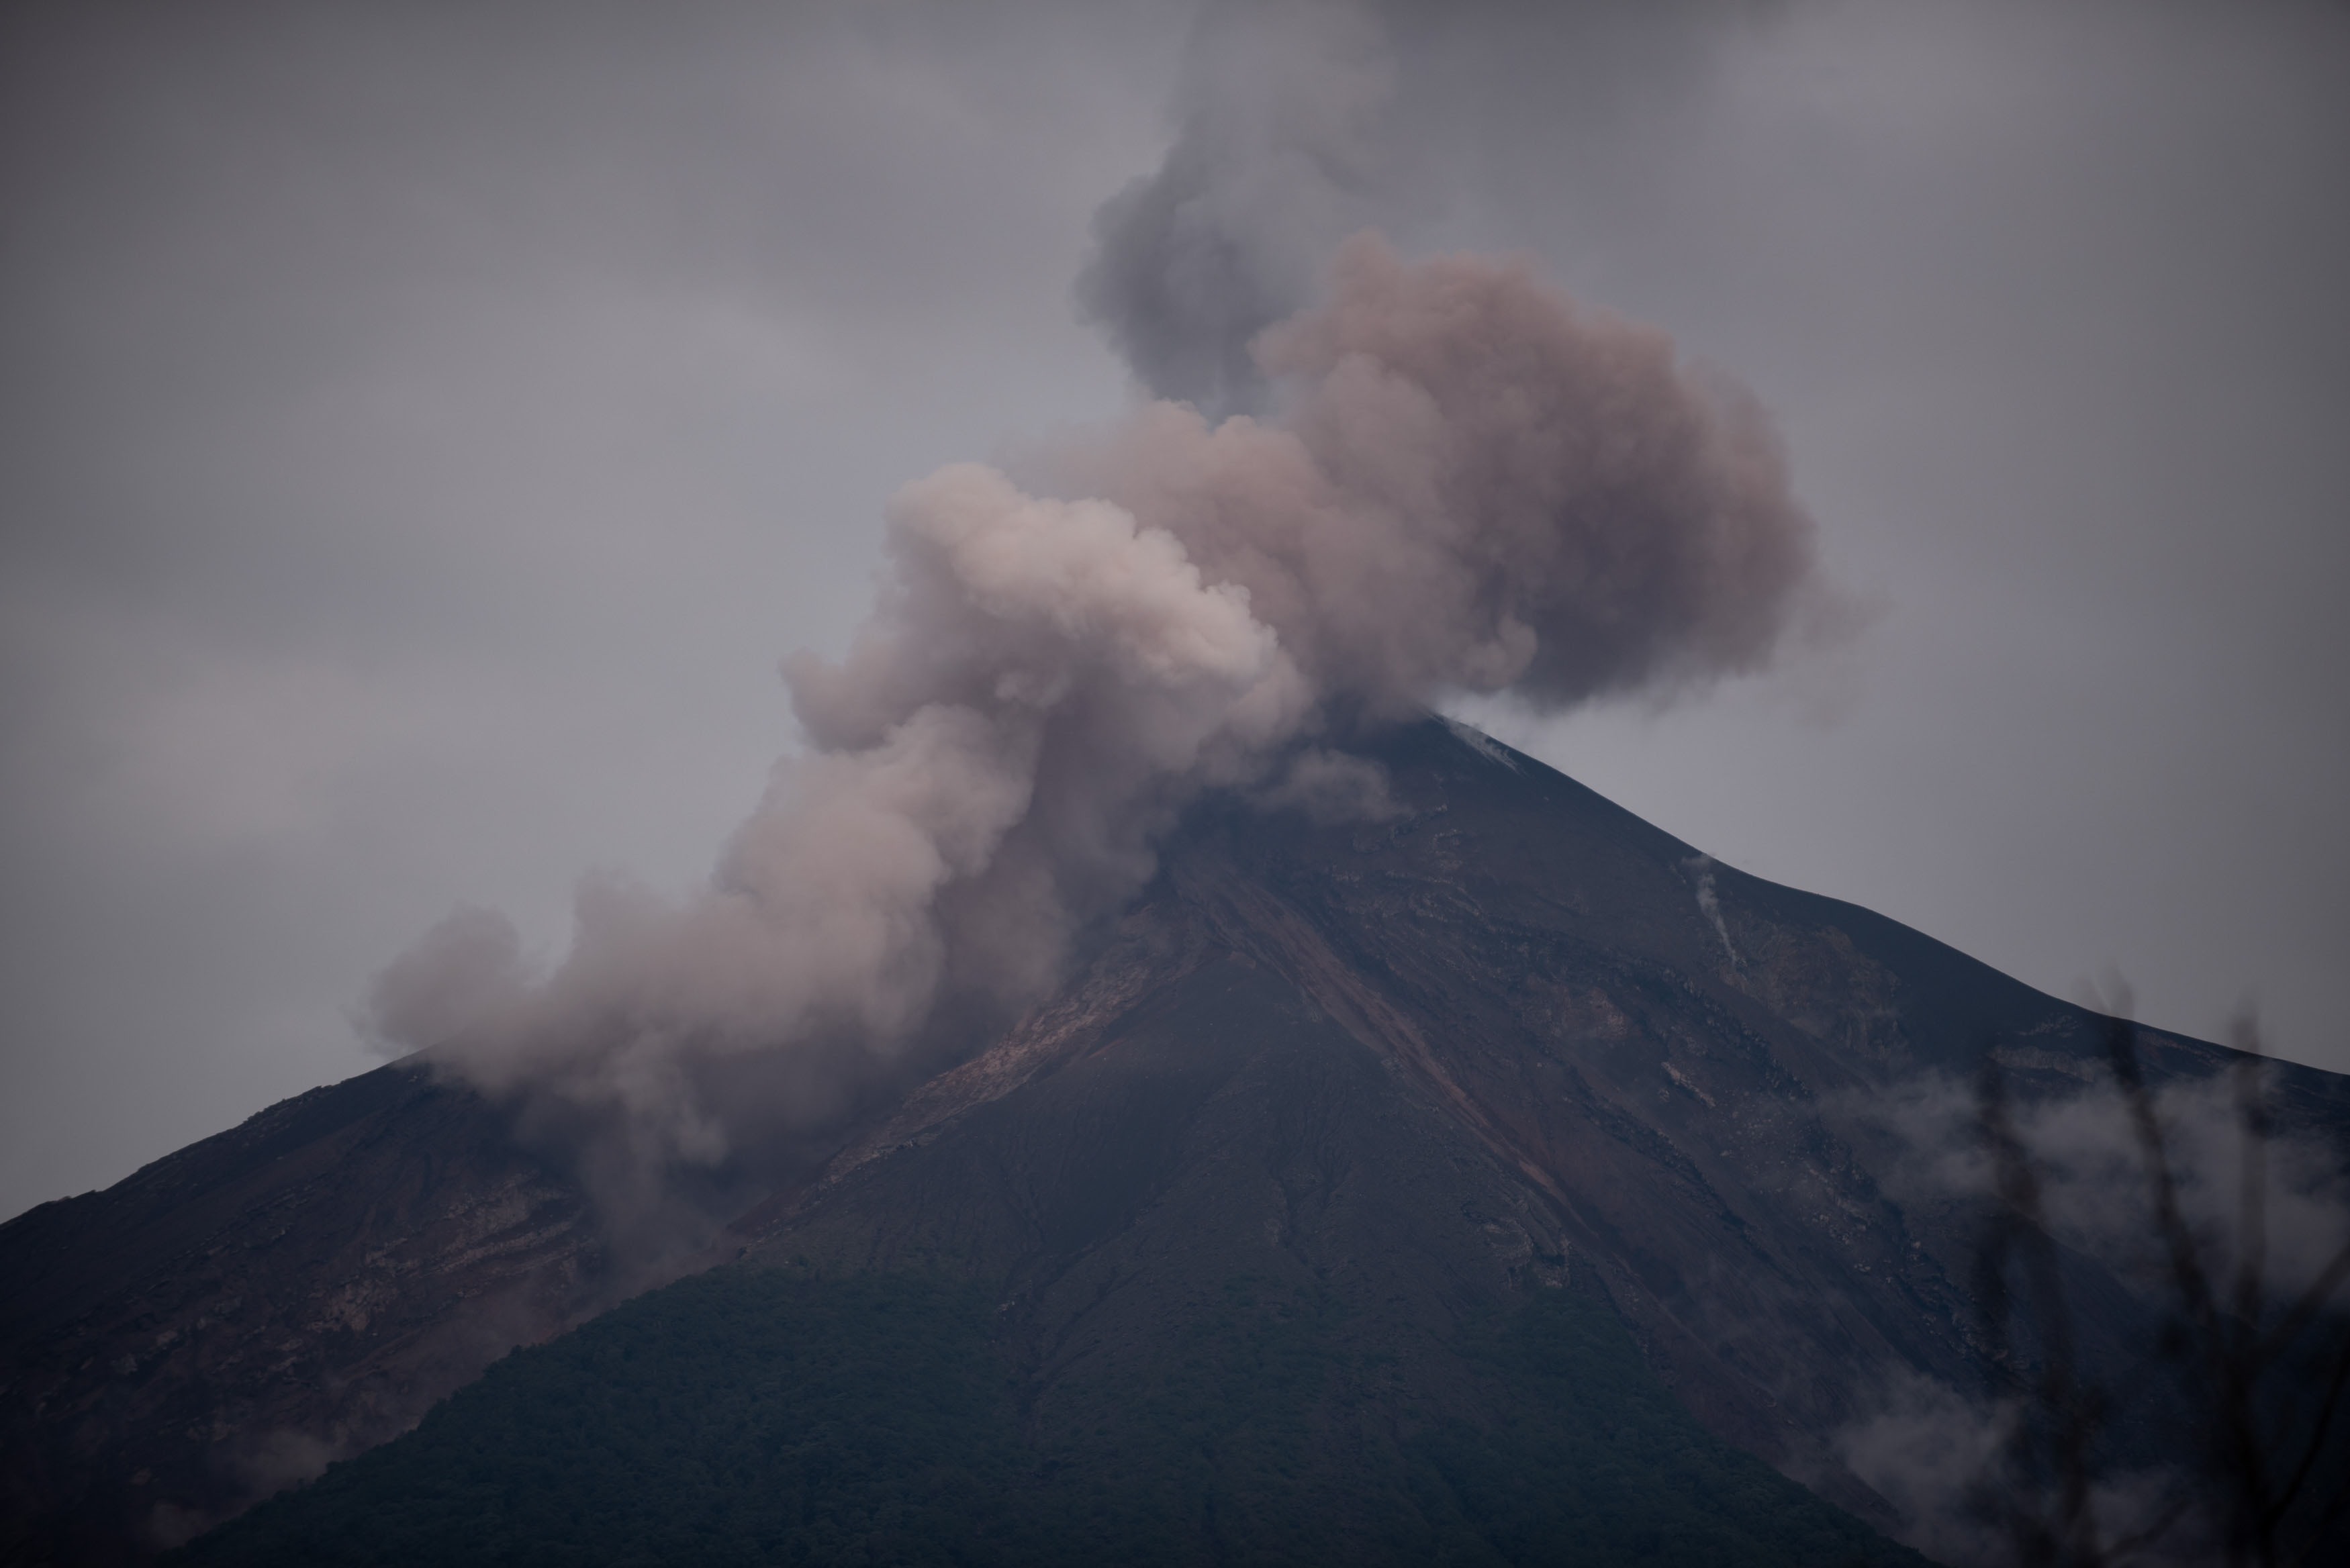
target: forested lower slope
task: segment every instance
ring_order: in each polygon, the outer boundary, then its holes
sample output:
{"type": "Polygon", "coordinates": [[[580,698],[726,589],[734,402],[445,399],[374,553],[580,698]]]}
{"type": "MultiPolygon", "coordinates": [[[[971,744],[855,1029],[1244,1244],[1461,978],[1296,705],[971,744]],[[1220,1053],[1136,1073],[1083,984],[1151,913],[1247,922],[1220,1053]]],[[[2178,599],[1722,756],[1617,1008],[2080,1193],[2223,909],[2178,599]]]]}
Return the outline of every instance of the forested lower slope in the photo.
{"type": "Polygon", "coordinates": [[[1480,1387],[1484,1420],[1425,1410],[1389,1357],[1347,1352],[1330,1303],[1240,1276],[1172,1336],[1158,1376],[1047,1419],[1028,1408],[1021,1369],[994,1335],[1001,1303],[972,1281],[885,1272],[825,1280],[805,1271],[734,1266],[668,1286],[548,1345],[515,1353],[404,1437],[202,1539],[174,1560],[188,1564],[276,1565],[927,1563],[1503,1563],[1819,1564],[1922,1562],[1704,1430],[1656,1383],[1606,1304],[1560,1286],[1468,1325],[1451,1350],[1480,1387]]]}

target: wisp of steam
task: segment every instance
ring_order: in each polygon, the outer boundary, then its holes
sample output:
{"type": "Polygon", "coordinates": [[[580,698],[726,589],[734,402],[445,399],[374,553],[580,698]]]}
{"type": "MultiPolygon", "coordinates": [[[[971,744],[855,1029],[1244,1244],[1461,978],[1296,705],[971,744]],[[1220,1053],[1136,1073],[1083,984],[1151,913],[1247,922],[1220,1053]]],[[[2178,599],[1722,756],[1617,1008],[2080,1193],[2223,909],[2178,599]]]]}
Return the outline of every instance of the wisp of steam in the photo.
{"type": "Polygon", "coordinates": [[[379,1038],[543,1119],[589,1129],[639,1172],[718,1164],[771,1130],[816,1122],[909,1052],[935,1051],[955,1019],[1003,1018],[1049,992],[1077,935],[1139,892],[1155,873],[1154,845],[1202,792],[1240,787],[1383,811],[1386,792],[1342,747],[1362,727],[1420,713],[1450,694],[1509,692],[1550,708],[1614,694],[1667,694],[1759,665],[1822,605],[1811,522],[1791,494],[1780,445],[1750,396],[1683,363],[1664,334],[1575,305],[1519,263],[1455,255],[1410,265],[1367,231],[1338,244],[1305,307],[1269,318],[1281,266],[1201,262],[1282,252],[1253,230],[1285,210],[1249,187],[1336,179],[1356,165],[1358,98],[1377,87],[1376,54],[1327,7],[1302,6],[1291,71],[1257,67],[1265,95],[1306,79],[1299,112],[1221,118],[1195,103],[1165,170],[1107,207],[1083,296],[1157,399],[1022,473],[957,464],[905,485],[886,508],[886,577],[869,618],[838,662],[799,654],[785,672],[806,740],[725,847],[709,886],[680,903],[608,878],[583,888],[569,953],[536,970],[509,922],[477,909],[452,915],[378,977],[368,1016],[379,1038]]]}

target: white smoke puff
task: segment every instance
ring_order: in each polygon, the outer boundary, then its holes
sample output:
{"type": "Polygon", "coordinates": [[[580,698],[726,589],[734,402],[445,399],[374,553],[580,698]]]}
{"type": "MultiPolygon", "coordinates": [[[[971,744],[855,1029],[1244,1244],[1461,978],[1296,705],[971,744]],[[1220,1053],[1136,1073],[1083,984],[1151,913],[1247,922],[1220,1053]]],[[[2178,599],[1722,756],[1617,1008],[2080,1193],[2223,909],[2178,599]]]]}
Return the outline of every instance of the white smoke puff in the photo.
{"type": "Polygon", "coordinates": [[[788,678],[816,752],[780,767],[767,796],[731,841],[711,888],[679,906],[608,878],[582,888],[571,952],[550,975],[527,975],[510,926],[473,912],[447,920],[379,978],[373,1026],[493,1094],[550,1092],[577,1106],[614,1109],[655,1155],[711,1163],[730,1151],[723,1115],[704,1106],[697,1068],[720,1058],[845,1037],[884,1055],[922,1026],[957,964],[1016,999],[1049,982],[1068,930],[1149,878],[1150,831],[1198,784],[1239,781],[1310,711],[1306,691],[1239,587],[1205,584],[1175,539],[1107,503],[1035,500],[991,470],[962,464],[904,489],[889,512],[894,581],[845,663],[793,660],[788,678]],[[1054,799],[1048,822],[1031,810],[1041,789],[1054,799]]]}
{"type": "Polygon", "coordinates": [[[1968,1400],[1944,1383],[1905,1370],[1897,1370],[1862,1397],[1862,1413],[1830,1436],[1831,1446],[1848,1469],[1891,1506],[1900,1520],[1899,1539],[1939,1563],[1973,1568],[2000,1562],[2011,1544],[1980,1506],[1980,1497],[1994,1473],[2016,1412],[1968,1400]]]}
{"type": "MultiPolygon", "coordinates": [[[[1831,1436],[1831,1446],[1847,1469],[1892,1507],[1901,1521],[1895,1537],[1950,1568],[2004,1568],[2017,1560],[2014,1540],[1991,1503],[2010,1491],[2002,1463],[2023,1408],[2018,1402],[1970,1399],[1945,1383],[1898,1368],[1863,1394],[1860,1413],[1831,1436]]],[[[2169,1518],[2158,1538],[2127,1557],[2150,1568],[2183,1568],[2212,1560],[2209,1521],[2198,1511],[2168,1517],[2187,1478],[2166,1467],[2101,1474],[2091,1487],[2085,1506],[2102,1542],[2110,1542],[2147,1532],[2169,1518]]]]}
{"type": "MultiPolygon", "coordinates": [[[[2070,1093],[2010,1104],[2012,1126],[2035,1172],[2046,1223],[2054,1238],[2158,1296],[2169,1289],[2169,1262],[2152,1208],[2150,1170],[2126,1102],[2110,1081],[2099,1079],[2070,1093]]],[[[1988,1201],[1997,1175],[1981,1128],[1980,1099],[1971,1085],[1931,1072],[1873,1091],[1839,1096],[1837,1110],[1892,1135],[1899,1162],[1878,1173],[1890,1193],[1903,1202],[1988,1201]]],[[[2180,1212],[2199,1246],[2203,1268],[2213,1279],[2227,1280],[2238,1264],[2244,1198],[2244,1128],[2230,1074],[2160,1085],[2153,1099],[2180,1212]]],[[[2272,1129],[2262,1147],[2262,1286],[2272,1301],[2289,1299],[2310,1284],[2350,1237],[2350,1171],[2323,1141],[2285,1129],[2272,1129]]]]}
{"type": "Polygon", "coordinates": [[[1107,502],[1032,499],[992,471],[965,464],[901,491],[889,514],[893,586],[839,666],[801,656],[786,665],[795,706],[810,739],[820,746],[857,746],[923,704],[950,701],[1036,737],[1034,805],[1004,852],[953,899],[956,927],[993,953],[973,973],[1049,975],[1071,921],[1098,913],[1137,890],[1155,870],[1149,840],[1196,788],[1252,778],[1264,753],[1284,741],[1311,712],[1313,696],[1269,629],[1253,618],[1245,589],[1205,581],[1176,539],[1107,502]]]}
{"type": "MultiPolygon", "coordinates": [[[[962,463],[903,489],[891,506],[889,545],[899,584],[838,667],[802,655],[786,664],[796,711],[812,741],[826,746],[867,744],[922,705],[944,701],[1001,712],[1045,711],[1083,699],[1079,686],[1107,680],[1124,693],[1151,698],[1155,716],[1172,707],[1196,713],[1189,723],[1178,719],[1157,742],[1176,761],[1226,719],[1228,707],[1273,673],[1280,655],[1273,634],[1252,617],[1247,593],[1226,584],[1206,585],[1177,539],[1104,501],[1059,502],[1025,497],[994,470],[962,463]],[[1203,709],[1191,694],[1210,693],[1203,709]]],[[[1261,722],[1275,728],[1295,718],[1295,705],[1274,694],[1261,722]]]]}
{"type": "Polygon", "coordinates": [[[1682,867],[1693,877],[1696,903],[1713,927],[1733,968],[1742,968],[1742,964],[1731,940],[1717,894],[1713,871],[1716,864],[1710,856],[1700,854],[1682,860],[1682,867]]]}
{"type": "Polygon", "coordinates": [[[1256,794],[1253,801],[1262,810],[1296,809],[1317,826],[1391,821],[1406,814],[1393,797],[1386,770],[1374,760],[1312,747],[1299,753],[1275,784],[1256,794]]]}

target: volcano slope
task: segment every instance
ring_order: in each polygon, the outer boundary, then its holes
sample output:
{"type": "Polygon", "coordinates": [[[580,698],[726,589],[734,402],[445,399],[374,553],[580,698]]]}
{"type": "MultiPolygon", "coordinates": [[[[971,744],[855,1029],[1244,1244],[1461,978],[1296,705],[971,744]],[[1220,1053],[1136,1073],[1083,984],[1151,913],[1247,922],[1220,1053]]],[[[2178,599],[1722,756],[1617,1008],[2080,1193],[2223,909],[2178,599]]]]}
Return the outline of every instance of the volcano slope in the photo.
{"type": "MultiPolygon", "coordinates": [[[[1054,1000],[987,1050],[853,1130],[820,1172],[735,1219],[728,1269],[670,1288],[495,1370],[409,1436],[197,1543],[199,1562],[332,1562],[350,1519],[404,1521],[394,1561],[674,1561],[695,1540],[710,1559],[1050,1561],[1063,1544],[1140,1561],[1555,1561],[1890,1560],[1855,1520],[1897,1529],[1898,1511],[1847,1466],[1845,1435],[1904,1378],[1971,1391],[2017,1383],[2038,1350],[2030,1324],[1995,1357],[1967,1290],[1980,1228],[1973,1199],[1902,1179],[1916,1153],[1874,1111],[1905,1085],[1969,1078],[1991,1047],[2020,1103],[2073,1095],[2101,1077],[2102,1023],[1867,911],[1743,877],[1484,736],[1432,722],[1391,732],[1364,751],[1386,767],[1396,810],[1380,820],[1324,823],[1228,799],[1203,804],[1164,847],[1162,874],[1054,1000]],[[1746,1455],[1799,1478],[1835,1509],[1791,1490],[1746,1455]],[[555,1538],[591,1518],[597,1551],[555,1538]]],[[[2151,1342],[2152,1308],[2094,1258],[2065,1253],[2069,1326],[2084,1370],[2117,1384],[2151,1342]]],[[[2278,1065],[2270,1078],[2279,1125],[2343,1155],[2350,1097],[2332,1075],[2278,1065]]],[[[2103,1464],[2185,1459],[2178,1409],[2145,1377],[2112,1418],[2103,1464]]],[[[123,1391],[79,1395],[74,1440],[96,1449],[151,1418],[123,1391]]],[[[2209,1078],[2232,1053],[2147,1033],[2141,1054],[2157,1083],[2209,1078]]],[[[61,1260],[100,1250],[50,1205],[0,1232],[11,1254],[36,1236],[61,1260]]],[[[352,1262],[321,1241],[304,1288],[323,1298],[352,1262]]],[[[69,1327],[46,1344],[48,1366],[80,1353],[69,1327]]],[[[47,1321],[68,1324],[80,1297],[60,1287],[47,1321]]]]}
{"type": "Polygon", "coordinates": [[[0,1227],[0,1562],[135,1563],[327,1463],[389,1439],[515,1345],[542,1339],[615,1299],[603,1231],[581,1190],[559,1169],[515,1145],[504,1118],[472,1095],[400,1064],[274,1106],[236,1128],[157,1161],[109,1189],[43,1205],[0,1227]]]}
{"type": "MultiPolygon", "coordinates": [[[[1421,1419],[1493,1420],[1447,1377],[1456,1327],[1481,1309],[1553,1288],[1586,1289],[1611,1303],[1650,1367],[1707,1428],[1880,1525],[1895,1514],[1846,1464],[1842,1438],[1896,1387],[1920,1377],[1962,1391],[2018,1388],[2054,1325],[2022,1319],[1996,1352],[1970,1293],[1983,1212],[1973,1195],[1915,1178],[1919,1154],[1881,1113],[1921,1085],[1970,1085],[1988,1049],[2019,1103],[2064,1101],[2106,1080],[2106,1024],[1868,911],[1734,873],[1545,767],[1472,732],[1428,722],[1377,747],[1399,806],[1391,821],[1321,826],[1230,806],[1203,813],[1167,848],[1164,877],[1077,986],[990,1053],[934,1082],[838,1156],[817,1185],[747,1219],[750,1259],[802,1262],[821,1272],[940,1267],[1003,1282],[1003,1328],[1040,1430],[1080,1431],[1111,1395],[1165,1376],[1168,1349],[1237,1276],[1336,1306],[1334,1342],[1357,1355],[1394,1355],[1421,1419]]],[[[2190,1463],[2166,1381],[2145,1376],[2159,1309],[2088,1254],[2060,1250],[2074,1357],[2085,1376],[2134,1392],[2111,1412],[2102,1464],[2190,1463]]],[[[2350,1080],[2275,1064],[2268,1085],[2278,1125],[2342,1161],[2350,1149],[2350,1080]]],[[[2235,1053],[2141,1031],[2138,1053],[2155,1084],[2208,1081],[2235,1053]]]]}

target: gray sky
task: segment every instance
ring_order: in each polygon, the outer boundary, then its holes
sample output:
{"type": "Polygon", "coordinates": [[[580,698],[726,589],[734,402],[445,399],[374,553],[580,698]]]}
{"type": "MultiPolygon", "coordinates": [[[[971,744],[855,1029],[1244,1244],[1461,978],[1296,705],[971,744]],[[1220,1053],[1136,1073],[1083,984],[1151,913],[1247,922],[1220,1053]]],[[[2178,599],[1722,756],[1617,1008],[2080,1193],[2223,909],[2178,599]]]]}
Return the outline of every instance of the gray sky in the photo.
{"type": "MultiPolygon", "coordinates": [[[[1123,406],[1125,372],[1072,304],[1095,207],[1160,159],[1190,17],[1179,5],[108,6],[86,3],[9,10],[0,65],[0,1214],[99,1184],[285,1096],[371,1065],[348,1021],[374,971],[457,903],[501,907],[552,951],[580,872],[619,867],[671,888],[696,881],[794,736],[775,663],[795,646],[834,650],[865,608],[886,495],[946,460],[989,457],[1123,406]]],[[[2250,993],[2282,1054],[2350,1070],[2335,996],[2349,854],[2344,514],[2350,489],[2350,8],[2335,5],[1794,4],[1397,16],[1390,172],[1375,213],[1408,252],[1516,247],[1583,299],[1654,322],[1760,393],[1779,421],[1833,573],[1879,609],[1857,639],[1659,713],[1617,708],[1542,723],[1486,709],[1496,730],[1735,866],[1870,905],[2059,993],[2117,964],[2153,1022],[2209,1036],[2250,993]]]]}

